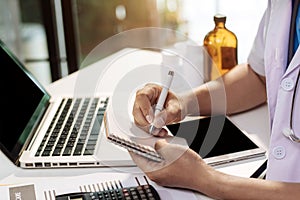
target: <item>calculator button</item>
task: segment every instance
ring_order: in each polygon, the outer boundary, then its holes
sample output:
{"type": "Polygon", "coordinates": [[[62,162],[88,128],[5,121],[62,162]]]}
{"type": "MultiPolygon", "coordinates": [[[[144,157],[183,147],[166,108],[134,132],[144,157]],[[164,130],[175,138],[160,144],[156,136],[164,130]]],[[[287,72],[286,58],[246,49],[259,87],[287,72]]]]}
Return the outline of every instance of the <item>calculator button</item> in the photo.
{"type": "Polygon", "coordinates": [[[149,196],[147,197],[153,197],[153,194],[151,193],[146,194],[149,196]]]}
{"type": "Polygon", "coordinates": [[[123,188],[111,189],[102,191],[94,192],[89,192],[83,193],[85,198],[84,199],[89,198],[87,199],[94,200],[160,200],[160,198],[156,190],[150,185],[142,185],[140,186],[123,188]]]}
{"type": "Polygon", "coordinates": [[[143,190],[143,187],[142,186],[138,186],[137,189],[138,190],[143,190]]]}
{"type": "Polygon", "coordinates": [[[144,190],[147,192],[145,193],[151,193],[151,190],[149,189],[144,190]]]}
{"type": "Polygon", "coordinates": [[[148,185],[143,185],[145,186],[142,188],[147,189],[150,187],[148,185]]]}

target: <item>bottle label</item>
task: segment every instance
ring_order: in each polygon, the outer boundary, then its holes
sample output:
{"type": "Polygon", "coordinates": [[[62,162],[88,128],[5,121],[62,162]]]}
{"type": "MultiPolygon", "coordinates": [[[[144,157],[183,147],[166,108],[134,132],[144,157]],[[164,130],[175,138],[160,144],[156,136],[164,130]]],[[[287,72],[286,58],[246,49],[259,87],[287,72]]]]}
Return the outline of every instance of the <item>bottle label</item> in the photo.
{"type": "Polygon", "coordinates": [[[232,47],[221,47],[222,63],[222,69],[230,69],[234,67],[237,63],[237,57],[236,48],[232,47]]]}

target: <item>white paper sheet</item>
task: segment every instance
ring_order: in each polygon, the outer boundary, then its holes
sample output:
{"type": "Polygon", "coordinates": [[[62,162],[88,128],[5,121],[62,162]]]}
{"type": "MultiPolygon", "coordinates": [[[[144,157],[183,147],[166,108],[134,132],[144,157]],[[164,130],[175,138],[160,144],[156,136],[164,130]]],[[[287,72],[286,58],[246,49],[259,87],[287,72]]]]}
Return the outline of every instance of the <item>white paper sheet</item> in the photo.
{"type": "MultiPolygon", "coordinates": [[[[146,184],[143,174],[111,173],[95,173],[91,174],[69,177],[51,177],[47,178],[45,177],[41,178],[37,177],[28,178],[30,177],[23,178],[11,176],[3,180],[1,184],[8,184],[0,187],[1,200],[11,200],[9,192],[13,188],[22,186],[27,185],[34,185],[35,195],[36,200],[54,200],[56,195],[67,193],[85,191],[96,191],[102,188],[101,183],[108,183],[120,180],[123,186],[124,187],[137,186],[136,177],[139,181],[141,185],[146,184]]],[[[190,200],[197,199],[195,195],[192,191],[162,187],[147,179],[151,185],[155,187],[159,194],[162,200],[173,199],[188,199],[190,200]]],[[[21,194],[13,194],[13,196],[17,195],[23,195],[21,194]]],[[[29,199],[33,200],[33,198],[29,199]]]]}

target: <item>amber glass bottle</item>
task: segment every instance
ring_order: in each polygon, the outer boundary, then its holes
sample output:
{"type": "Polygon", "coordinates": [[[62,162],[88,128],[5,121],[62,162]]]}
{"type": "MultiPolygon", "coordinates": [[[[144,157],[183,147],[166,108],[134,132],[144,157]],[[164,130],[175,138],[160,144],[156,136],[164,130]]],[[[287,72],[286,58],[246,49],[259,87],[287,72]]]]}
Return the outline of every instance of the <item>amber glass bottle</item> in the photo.
{"type": "Polygon", "coordinates": [[[211,80],[215,79],[221,75],[225,73],[232,68],[237,64],[237,39],[236,35],[225,27],[226,16],[217,13],[214,17],[215,26],[213,30],[208,33],[205,37],[203,43],[206,50],[213,62],[210,62],[210,66],[205,67],[210,67],[209,71],[211,80]]]}

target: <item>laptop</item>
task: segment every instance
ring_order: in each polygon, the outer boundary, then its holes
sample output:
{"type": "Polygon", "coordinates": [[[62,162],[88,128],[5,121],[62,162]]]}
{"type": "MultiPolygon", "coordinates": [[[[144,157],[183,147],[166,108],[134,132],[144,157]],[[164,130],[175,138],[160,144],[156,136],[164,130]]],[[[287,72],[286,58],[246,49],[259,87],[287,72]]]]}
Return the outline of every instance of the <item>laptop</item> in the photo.
{"type": "Polygon", "coordinates": [[[102,125],[103,115],[111,98],[107,95],[98,96],[66,97],[53,98],[26,69],[0,39],[0,48],[1,72],[5,79],[1,77],[1,101],[0,150],[15,164],[23,168],[87,167],[106,166],[131,166],[135,165],[132,160],[127,151],[117,147],[106,140],[104,129],[102,125]]]}

